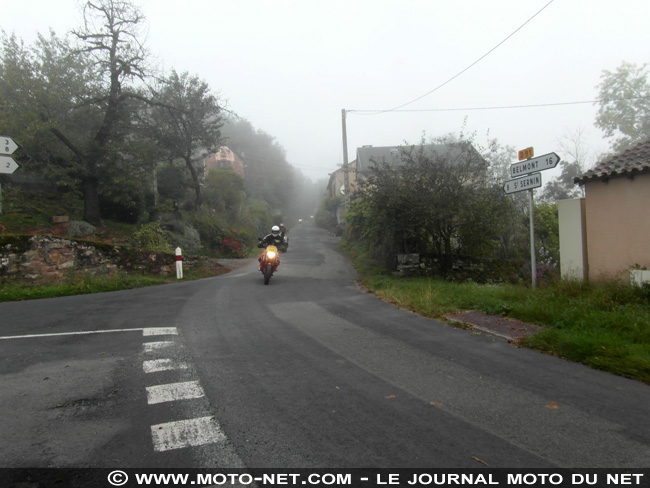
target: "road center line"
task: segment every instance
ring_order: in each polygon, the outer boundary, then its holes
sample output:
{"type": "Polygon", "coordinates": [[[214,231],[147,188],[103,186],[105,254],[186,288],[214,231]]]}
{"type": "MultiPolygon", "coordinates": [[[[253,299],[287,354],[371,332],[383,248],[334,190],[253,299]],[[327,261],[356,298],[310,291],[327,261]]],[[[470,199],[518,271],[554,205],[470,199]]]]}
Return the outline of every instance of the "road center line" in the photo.
{"type": "Polygon", "coordinates": [[[156,372],[184,369],[189,369],[188,363],[175,361],[171,359],[157,359],[155,360],[148,360],[143,362],[143,369],[145,373],[152,373],[156,372]]]}
{"type": "Polygon", "coordinates": [[[157,350],[166,348],[174,346],[176,342],[170,341],[159,341],[157,342],[153,342],[143,343],[143,348],[144,352],[152,352],[157,350]]]}
{"type": "Polygon", "coordinates": [[[184,382],[158,385],[146,388],[148,403],[148,405],[180,400],[200,398],[205,395],[204,391],[198,381],[190,381],[188,382],[184,382]]]}
{"type": "Polygon", "coordinates": [[[181,448],[225,441],[226,437],[217,421],[212,416],[204,417],[153,425],[151,427],[152,438],[155,452],[159,452],[181,448]]]}

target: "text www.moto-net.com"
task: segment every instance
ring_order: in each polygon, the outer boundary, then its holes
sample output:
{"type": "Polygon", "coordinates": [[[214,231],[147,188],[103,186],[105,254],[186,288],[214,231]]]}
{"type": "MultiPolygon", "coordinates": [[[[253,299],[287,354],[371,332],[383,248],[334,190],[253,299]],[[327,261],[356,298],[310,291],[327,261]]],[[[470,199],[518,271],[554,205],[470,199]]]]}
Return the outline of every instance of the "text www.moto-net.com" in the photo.
{"type": "MultiPolygon", "coordinates": [[[[137,473],[133,475],[138,485],[161,486],[167,485],[186,486],[274,486],[278,485],[293,486],[301,485],[324,486],[342,486],[352,484],[352,475],[343,473],[333,474],[328,473],[322,474],[313,473],[306,475],[291,473],[282,473],[266,474],[259,476],[254,476],[250,474],[227,474],[219,473],[215,474],[203,473],[192,474],[182,473],[137,473]]],[[[129,476],[123,471],[113,471],[108,476],[109,483],[114,486],[124,486],[129,480],[129,476]]]]}

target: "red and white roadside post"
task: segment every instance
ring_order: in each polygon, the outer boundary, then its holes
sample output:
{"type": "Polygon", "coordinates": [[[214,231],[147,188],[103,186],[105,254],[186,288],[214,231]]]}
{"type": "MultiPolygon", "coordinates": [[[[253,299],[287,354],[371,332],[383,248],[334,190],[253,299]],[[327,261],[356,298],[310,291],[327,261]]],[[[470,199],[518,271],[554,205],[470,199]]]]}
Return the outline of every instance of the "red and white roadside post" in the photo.
{"type": "Polygon", "coordinates": [[[176,259],[176,269],[177,279],[182,279],[183,277],[182,255],[181,248],[177,247],[175,251],[176,259]]]}

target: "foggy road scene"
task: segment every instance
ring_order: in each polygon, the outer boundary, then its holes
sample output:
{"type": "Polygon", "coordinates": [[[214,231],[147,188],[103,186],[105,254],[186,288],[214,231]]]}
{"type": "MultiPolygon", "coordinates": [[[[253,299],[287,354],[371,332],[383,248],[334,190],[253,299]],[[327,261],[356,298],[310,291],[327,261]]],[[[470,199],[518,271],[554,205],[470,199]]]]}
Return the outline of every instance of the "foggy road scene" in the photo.
{"type": "Polygon", "coordinates": [[[650,74],[647,0],[510,0],[451,2],[416,0],[309,1],[27,0],[3,5],[0,38],[0,445],[1,487],[82,486],[435,486],[478,485],[576,486],[645,485],[650,475],[650,218],[650,74]]]}

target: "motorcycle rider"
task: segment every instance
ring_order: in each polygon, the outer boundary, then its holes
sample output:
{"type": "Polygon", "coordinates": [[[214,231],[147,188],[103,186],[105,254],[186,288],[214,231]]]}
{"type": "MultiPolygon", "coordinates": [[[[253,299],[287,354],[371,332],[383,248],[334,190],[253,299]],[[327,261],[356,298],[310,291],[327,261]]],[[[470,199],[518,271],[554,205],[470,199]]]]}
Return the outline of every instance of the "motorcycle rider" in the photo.
{"type": "Polygon", "coordinates": [[[283,225],[285,224],[281,223],[279,225],[280,233],[281,238],[282,236],[282,243],[279,248],[279,250],[283,252],[287,252],[288,250],[288,242],[289,244],[288,235],[288,229],[283,225]]]}
{"type": "Polygon", "coordinates": [[[278,246],[282,241],[282,236],[280,230],[280,226],[274,225],[271,229],[271,233],[267,235],[262,239],[260,241],[257,247],[261,248],[265,248],[269,245],[273,245],[278,246]]]}
{"type": "MultiPolygon", "coordinates": [[[[257,246],[259,248],[265,248],[270,245],[273,245],[277,247],[282,243],[283,237],[280,232],[280,227],[274,225],[271,229],[271,233],[267,235],[262,239],[261,239],[257,246]]],[[[260,263],[260,271],[261,269],[262,255],[257,259],[260,263]]],[[[278,255],[278,266],[280,262],[278,255]]]]}

